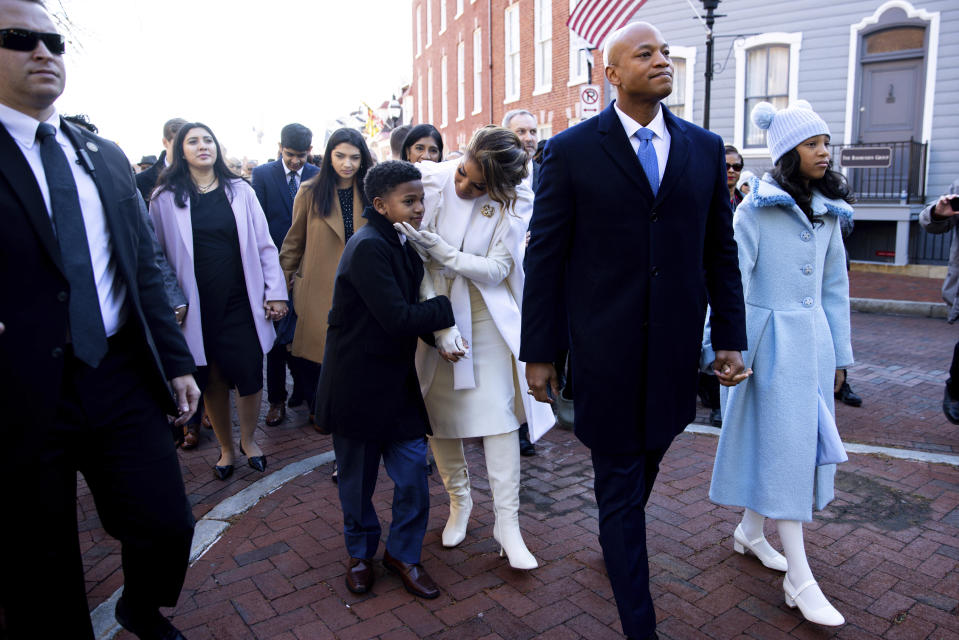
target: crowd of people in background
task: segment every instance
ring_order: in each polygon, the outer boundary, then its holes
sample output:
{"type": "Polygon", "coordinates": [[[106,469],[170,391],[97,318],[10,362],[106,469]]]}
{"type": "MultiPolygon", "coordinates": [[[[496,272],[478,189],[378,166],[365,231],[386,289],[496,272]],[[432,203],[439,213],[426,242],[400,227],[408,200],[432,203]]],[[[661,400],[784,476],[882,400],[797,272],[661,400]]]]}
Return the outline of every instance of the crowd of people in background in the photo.
{"type": "MultiPolygon", "coordinates": [[[[361,133],[348,127],[332,132],[318,156],[310,129],[294,122],[282,128],[276,158],[262,164],[230,158],[209,125],[173,117],[162,126],[163,151],[134,165],[87,120],[61,118],[53,105],[63,89],[65,44],[42,5],[28,0],[0,0],[0,66],[0,112],[0,202],[9,221],[2,241],[4,304],[0,342],[2,398],[38,407],[35,427],[14,433],[2,478],[44,469],[30,496],[8,495],[27,531],[4,527],[0,541],[8,551],[30,541],[37,554],[10,560],[0,592],[0,632],[26,638],[47,605],[34,601],[40,591],[64,613],[50,623],[65,637],[90,637],[74,515],[76,470],[85,473],[106,530],[122,541],[125,590],[116,607],[117,621],[141,638],[183,638],[157,607],[175,605],[186,571],[193,525],[174,448],[195,449],[207,421],[221,452],[211,471],[221,482],[231,478],[240,455],[258,473],[269,468],[259,424],[266,358],[267,427],[283,424],[287,407],[305,406],[315,431],[332,437],[347,556],[346,586],[356,594],[370,591],[382,529],[371,500],[381,461],[394,484],[392,519],[382,563],[416,596],[435,599],[441,591],[420,561],[429,505],[430,450],[450,501],[441,545],[455,548],[469,536],[473,491],[462,440],[481,437],[494,508],[493,537],[511,568],[531,571],[541,564],[524,543],[520,515],[521,456],[537,455],[535,444],[557,421],[569,424],[592,453],[601,547],[625,634],[633,638],[656,638],[646,547],[644,510],[666,449],[694,416],[697,388],[715,426],[722,427],[710,495],[715,502],[745,509],[732,546],[783,575],[783,597],[809,620],[834,627],[844,621],[817,585],[804,551],[803,524],[832,499],[836,464],[845,459],[833,416],[835,399],[857,405],[844,374],[851,362],[847,261],[842,243],[853,201],[843,177],[831,168],[828,126],[808,103],[756,106],[752,120],[767,133],[773,169],[760,178],[745,171],[742,155],[716,135],[674,116],[662,102],[673,88],[668,46],[655,26],[635,22],[609,36],[604,53],[605,72],[617,98],[601,114],[541,144],[535,115],[522,108],[475,132],[467,147],[450,151],[434,125],[399,126],[390,135],[393,159],[377,163],[361,133]],[[763,537],[764,519],[776,520],[785,552],[779,554],[763,537]],[[33,274],[28,284],[12,267],[33,274]]],[[[923,224],[936,232],[951,229],[955,205],[946,197],[924,213],[923,224]]],[[[959,393],[947,386],[946,403],[956,403],[959,393]]]]}

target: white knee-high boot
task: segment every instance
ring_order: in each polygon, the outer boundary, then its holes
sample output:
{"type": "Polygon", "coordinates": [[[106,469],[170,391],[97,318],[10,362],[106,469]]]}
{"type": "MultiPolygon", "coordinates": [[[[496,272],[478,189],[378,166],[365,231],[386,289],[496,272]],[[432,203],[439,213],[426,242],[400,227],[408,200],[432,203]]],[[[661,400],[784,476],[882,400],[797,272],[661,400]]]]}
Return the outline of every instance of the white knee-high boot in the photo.
{"type": "Polygon", "coordinates": [[[523,540],[518,521],[519,499],[520,467],[519,440],[514,432],[492,436],[484,436],[483,441],[488,477],[493,497],[495,518],[493,533],[494,538],[501,546],[501,556],[505,552],[512,567],[518,569],[535,569],[539,564],[527,548],[523,540]]]}
{"type": "Polygon", "coordinates": [[[442,535],[442,543],[444,547],[455,547],[465,539],[467,527],[473,503],[471,497],[470,483],[461,439],[449,439],[430,437],[430,444],[438,470],[450,498],[450,514],[442,535]]]}
{"type": "Polygon", "coordinates": [[[839,611],[834,608],[822,592],[812,573],[806,556],[803,539],[802,522],[790,520],[776,520],[788,567],[783,583],[786,604],[790,607],[798,607],[805,618],[811,622],[827,626],[840,626],[846,621],[839,611]]]}

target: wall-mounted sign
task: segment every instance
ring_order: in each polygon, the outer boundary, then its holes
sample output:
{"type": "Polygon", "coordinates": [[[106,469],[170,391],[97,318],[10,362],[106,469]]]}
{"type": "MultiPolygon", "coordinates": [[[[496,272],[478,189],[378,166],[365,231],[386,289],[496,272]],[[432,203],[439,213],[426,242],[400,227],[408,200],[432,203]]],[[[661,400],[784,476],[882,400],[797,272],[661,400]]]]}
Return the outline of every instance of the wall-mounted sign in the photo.
{"type": "Polygon", "coordinates": [[[850,168],[889,168],[892,163],[892,148],[886,146],[880,147],[849,147],[841,149],[839,160],[840,166],[850,168]]]}

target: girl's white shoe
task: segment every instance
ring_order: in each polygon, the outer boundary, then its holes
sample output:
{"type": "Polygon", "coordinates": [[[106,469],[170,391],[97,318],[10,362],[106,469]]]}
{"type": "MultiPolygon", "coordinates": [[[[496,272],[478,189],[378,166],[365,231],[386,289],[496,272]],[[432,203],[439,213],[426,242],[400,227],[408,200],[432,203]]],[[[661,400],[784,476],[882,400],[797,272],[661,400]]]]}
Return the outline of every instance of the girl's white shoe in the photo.
{"type": "Polygon", "coordinates": [[[797,588],[793,588],[787,576],[783,581],[783,586],[785,594],[785,603],[792,608],[798,607],[800,611],[808,621],[825,626],[840,626],[846,622],[841,613],[832,606],[825,597],[815,580],[811,579],[803,583],[797,588]],[[817,593],[826,604],[814,609],[807,601],[817,593]]]}
{"type": "Polygon", "coordinates": [[[746,548],[752,553],[768,568],[783,572],[787,571],[787,562],[785,557],[774,549],[766,540],[763,535],[752,541],[748,541],[742,529],[742,525],[738,524],[734,532],[734,550],[739,553],[745,555],[746,548]]]}

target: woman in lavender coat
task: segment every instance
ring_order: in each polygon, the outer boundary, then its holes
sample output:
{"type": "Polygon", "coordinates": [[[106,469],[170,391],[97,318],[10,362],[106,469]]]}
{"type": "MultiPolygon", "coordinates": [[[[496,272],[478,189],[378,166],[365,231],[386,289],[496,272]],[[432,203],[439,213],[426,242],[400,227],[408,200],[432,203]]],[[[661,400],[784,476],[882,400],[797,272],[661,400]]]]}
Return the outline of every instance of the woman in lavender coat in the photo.
{"type": "Polygon", "coordinates": [[[223,481],[235,470],[229,392],[235,388],[240,426],[240,451],[254,470],[265,471],[267,461],[254,437],[261,401],[263,354],[271,348],[275,338],[272,322],[287,315],[287,291],[265,217],[251,186],[227,169],[215,136],[205,124],[193,123],[182,126],[174,143],[171,164],[161,176],[149,206],[160,243],[188,300],[189,309],[182,328],[198,369],[197,379],[222,452],[213,473],[223,481]]]}

